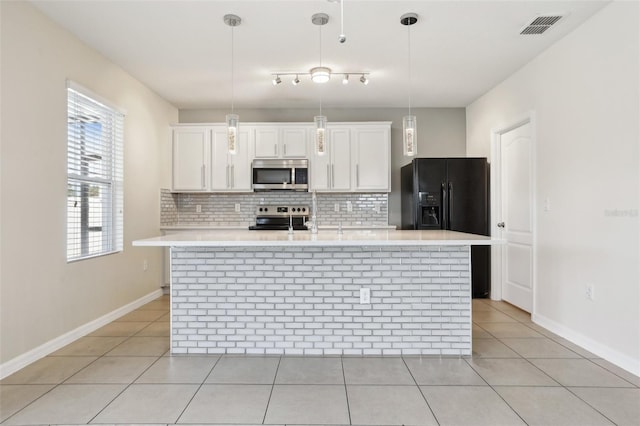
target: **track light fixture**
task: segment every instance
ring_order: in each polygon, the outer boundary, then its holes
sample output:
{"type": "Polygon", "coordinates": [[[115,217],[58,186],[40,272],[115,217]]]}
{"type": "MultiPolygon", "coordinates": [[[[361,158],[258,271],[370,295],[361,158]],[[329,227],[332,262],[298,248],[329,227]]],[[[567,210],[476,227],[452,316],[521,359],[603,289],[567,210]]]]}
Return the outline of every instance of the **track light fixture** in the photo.
{"type": "Polygon", "coordinates": [[[349,77],[352,76],[360,76],[359,81],[366,85],[369,83],[369,72],[332,72],[330,68],[324,67],[315,67],[308,72],[286,72],[272,73],[272,82],[274,86],[279,85],[282,81],[281,77],[287,76],[291,76],[293,77],[291,81],[293,85],[297,85],[302,82],[301,77],[305,76],[309,76],[312,82],[320,84],[325,83],[331,80],[331,76],[342,76],[341,82],[346,86],[349,82],[349,77]]]}
{"type": "MultiPolygon", "coordinates": [[[[334,73],[331,68],[322,65],[322,27],[329,22],[329,16],[324,13],[317,13],[312,16],[311,20],[313,24],[318,26],[320,34],[319,40],[320,54],[319,66],[311,68],[309,71],[297,71],[272,73],[273,81],[273,86],[280,84],[281,81],[280,76],[296,76],[291,82],[295,85],[299,84],[300,80],[300,76],[308,75],[313,82],[321,84],[328,82],[333,74],[341,75],[343,76],[342,83],[347,85],[350,75],[361,75],[360,81],[364,84],[368,84],[368,72],[338,72],[334,73]]],[[[342,33],[340,37],[344,37],[342,33]]]]}

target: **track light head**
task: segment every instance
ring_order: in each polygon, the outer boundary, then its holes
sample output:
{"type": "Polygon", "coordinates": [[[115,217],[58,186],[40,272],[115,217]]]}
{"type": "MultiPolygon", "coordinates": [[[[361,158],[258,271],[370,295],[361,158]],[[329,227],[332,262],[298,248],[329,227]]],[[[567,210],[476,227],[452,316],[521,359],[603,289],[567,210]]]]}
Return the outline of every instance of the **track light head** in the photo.
{"type": "Polygon", "coordinates": [[[281,77],[280,79],[279,75],[276,75],[274,79],[273,78],[272,82],[274,86],[280,84],[281,82],[281,77]]]}
{"type": "Polygon", "coordinates": [[[292,79],[292,84],[294,85],[298,85],[300,82],[300,80],[297,74],[293,80],[292,79]]]}
{"type": "Polygon", "coordinates": [[[349,74],[344,74],[343,81],[342,79],[342,84],[345,85],[349,83],[349,74]]]}
{"type": "Polygon", "coordinates": [[[365,85],[368,85],[369,81],[367,77],[363,74],[360,78],[359,81],[365,85]]]}

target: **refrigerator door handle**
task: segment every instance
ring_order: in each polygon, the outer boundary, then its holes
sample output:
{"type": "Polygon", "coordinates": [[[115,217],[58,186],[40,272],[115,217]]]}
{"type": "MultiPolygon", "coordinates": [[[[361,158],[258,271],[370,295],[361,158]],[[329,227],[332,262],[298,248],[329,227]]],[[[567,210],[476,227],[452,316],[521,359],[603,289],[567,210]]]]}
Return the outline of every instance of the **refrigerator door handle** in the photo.
{"type": "Polygon", "coordinates": [[[451,211],[453,208],[454,199],[454,195],[453,190],[454,192],[453,183],[449,181],[449,187],[448,185],[449,192],[448,197],[449,195],[449,199],[447,212],[449,227],[451,227],[451,211]]]}
{"type": "Polygon", "coordinates": [[[446,183],[442,181],[441,185],[442,209],[441,213],[442,217],[442,228],[440,229],[447,229],[448,227],[447,214],[445,211],[447,203],[446,183]]]}

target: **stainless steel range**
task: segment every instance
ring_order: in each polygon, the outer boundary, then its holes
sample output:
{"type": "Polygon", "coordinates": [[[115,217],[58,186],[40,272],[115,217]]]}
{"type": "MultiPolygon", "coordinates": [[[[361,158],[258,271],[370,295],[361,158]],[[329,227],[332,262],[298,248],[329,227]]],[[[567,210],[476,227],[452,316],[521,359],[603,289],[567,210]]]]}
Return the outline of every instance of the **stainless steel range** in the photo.
{"type": "Polygon", "coordinates": [[[295,230],[307,230],[305,223],[309,221],[310,207],[305,205],[285,206],[260,205],[256,207],[256,224],[249,226],[249,230],[288,230],[290,225],[295,230]]]}

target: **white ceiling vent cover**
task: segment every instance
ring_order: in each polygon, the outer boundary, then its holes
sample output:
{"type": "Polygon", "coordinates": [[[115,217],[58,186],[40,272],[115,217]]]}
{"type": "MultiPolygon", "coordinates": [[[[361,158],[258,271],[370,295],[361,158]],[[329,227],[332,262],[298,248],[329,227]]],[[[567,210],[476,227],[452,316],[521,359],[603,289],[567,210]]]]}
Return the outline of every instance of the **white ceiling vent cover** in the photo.
{"type": "Polygon", "coordinates": [[[520,35],[534,35],[543,34],[547,30],[553,25],[557,23],[563,16],[561,15],[546,15],[542,16],[538,16],[533,19],[520,30],[520,35]]]}

